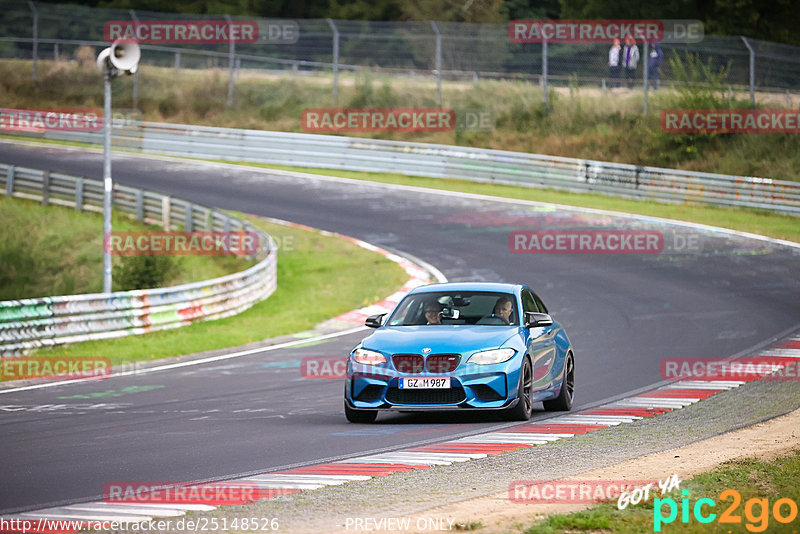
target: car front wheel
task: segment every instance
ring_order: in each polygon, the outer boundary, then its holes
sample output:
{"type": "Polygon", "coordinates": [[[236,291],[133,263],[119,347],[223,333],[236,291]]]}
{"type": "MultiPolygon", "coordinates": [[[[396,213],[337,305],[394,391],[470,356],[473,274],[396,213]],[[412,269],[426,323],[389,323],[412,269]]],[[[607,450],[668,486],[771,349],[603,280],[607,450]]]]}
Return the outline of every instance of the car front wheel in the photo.
{"type": "Polygon", "coordinates": [[[370,423],[374,422],[377,416],[377,410],[358,410],[349,407],[345,400],[344,406],[345,414],[348,421],[352,423],[370,423]]]}
{"type": "Polygon", "coordinates": [[[574,359],[572,354],[568,352],[565,364],[565,371],[561,389],[558,397],[552,400],[543,401],[544,408],[548,411],[570,411],[573,405],[575,377],[574,374],[574,359]]]}
{"type": "Polygon", "coordinates": [[[529,359],[525,356],[520,373],[520,380],[518,388],[518,401],[516,405],[508,410],[507,414],[510,420],[521,421],[528,421],[532,414],[533,409],[532,407],[533,403],[532,399],[533,379],[532,366],[529,359]]]}

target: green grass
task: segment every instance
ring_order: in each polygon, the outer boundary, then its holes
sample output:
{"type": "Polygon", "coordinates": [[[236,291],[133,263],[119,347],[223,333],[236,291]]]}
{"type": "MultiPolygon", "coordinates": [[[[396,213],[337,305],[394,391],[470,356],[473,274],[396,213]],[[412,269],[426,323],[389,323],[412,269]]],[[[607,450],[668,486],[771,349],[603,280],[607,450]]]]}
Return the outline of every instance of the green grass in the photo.
{"type": "Polygon", "coordinates": [[[768,211],[743,208],[725,208],[692,203],[668,204],[653,201],[633,200],[592,193],[574,193],[555,190],[470,182],[465,180],[417,177],[411,177],[399,174],[389,174],[297,167],[243,162],[242,165],[310,173],[386,183],[405,185],[494,196],[616,211],[711,225],[793,241],[800,242],[800,218],[772,213],[768,211]]]}
{"type": "MultiPolygon", "coordinates": [[[[800,515],[787,525],[775,520],[771,513],[775,502],[782,498],[791,499],[796,505],[800,505],[800,488],[797,483],[800,478],[800,450],[795,450],[790,454],[771,461],[764,461],[753,458],[727,462],[716,469],[681,483],[681,490],[688,490],[689,514],[688,523],[682,524],[681,507],[682,494],[675,490],[663,498],[674,498],[677,515],[672,523],[661,525],[661,532],[702,533],[746,533],[750,532],[797,533],[800,525],[800,515]],[[741,496],[741,502],[732,512],[741,519],[741,523],[719,523],[720,515],[733,504],[732,497],[720,498],[720,494],[727,489],[737,490],[741,496]],[[717,503],[715,507],[703,506],[703,514],[717,513],[716,519],[708,524],[701,524],[694,518],[692,511],[696,502],[699,498],[709,498],[717,503]],[[770,514],[765,517],[761,515],[759,506],[747,502],[751,499],[767,499],[770,514]],[[751,517],[745,515],[749,506],[751,517]]],[[[589,509],[568,514],[552,515],[526,529],[525,534],[556,534],[582,532],[611,532],[625,534],[637,534],[654,531],[654,497],[648,501],[619,510],[616,503],[601,504],[589,509]]],[[[669,505],[663,504],[660,511],[665,518],[669,514],[669,505]]],[[[789,515],[789,507],[782,506],[782,515],[789,515]]]]}
{"type": "MultiPolygon", "coordinates": [[[[800,176],[800,137],[795,134],[666,134],[661,131],[659,120],[660,110],[698,107],[692,96],[663,89],[649,96],[649,115],[642,115],[642,92],[619,89],[604,95],[596,86],[551,89],[548,107],[543,106],[541,89],[536,84],[482,79],[476,83],[444,81],[441,107],[489,111],[495,118],[495,127],[490,131],[416,133],[348,134],[353,136],[438,143],[538,153],[655,166],[795,180],[800,176]]],[[[139,99],[134,107],[131,78],[121,78],[114,82],[115,109],[138,108],[144,120],[238,128],[301,132],[300,116],[304,109],[331,107],[437,107],[433,80],[390,77],[372,73],[360,74],[341,73],[338,104],[333,102],[331,75],[313,75],[297,77],[243,71],[237,75],[233,107],[226,106],[228,75],[219,69],[196,70],[184,69],[177,73],[172,68],[143,65],[139,72],[139,99]]],[[[74,60],[39,60],[37,83],[31,80],[31,61],[11,59],[0,60],[0,98],[6,107],[29,108],[102,107],[102,87],[91,50],[84,48],[76,51],[74,60]]],[[[750,107],[746,95],[729,93],[723,81],[701,95],[704,107],[750,107]]],[[[785,108],[784,98],[759,93],[759,104],[766,108],[785,108]]],[[[691,76],[711,76],[701,69],[691,76]]]]}
{"type": "Polygon", "coordinates": [[[179,329],[109,340],[86,342],[37,352],[43,356],[109,356],[114,365],[137,362],[236,346],[309,329],[320,322],[350,310],[373,303],[396,291],[407,279],[405,272],[396,264],[349,241],[311,231],[274,224],[261,219],[237,214],[271,234],[283,248],[278,254],[278,287],[273,295],[237,316],[213,321],[196,323],[179,329]]]}
{"type": "MultiPolygon", "coordinates": [[[[60,295],[102,292],[102,238],[103,232],[102,215],[92,212],[79,212],[72,208],[54,205],[44,206],[32,200],[0,196],[0,219],[4,227],[0,235],[0,300],[5,300],[60,295]]],[[[174,285],[218,277],[245,269],[251,264],[243,258],[215,256],[161,256],[173,265],[165,285],[174,285]]],[[[152,231],[160,228],[135,222],[126,216],[115,213],[112,222],[113,231],[152,231]]],[[[115,270],[134,260],[132,256],[113,256],[115,270]]],[[[120,279],[115,278],[114,290],[133,289],[120,284],[120,279]]]]}

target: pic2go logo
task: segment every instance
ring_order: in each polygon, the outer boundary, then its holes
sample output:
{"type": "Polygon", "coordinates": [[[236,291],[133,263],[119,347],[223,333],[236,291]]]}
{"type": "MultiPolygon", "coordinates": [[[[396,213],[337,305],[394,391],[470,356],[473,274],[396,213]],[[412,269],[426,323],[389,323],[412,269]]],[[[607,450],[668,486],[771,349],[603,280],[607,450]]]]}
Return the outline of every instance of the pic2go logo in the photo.
{"type": "MultiPolygon", "coordinates": [[[[653,518],[653,532],[662,532],[662,524],[672,524],[676,519],[680,510],[682,524],[690,523],[690,509],[696,521],[703,524],[711,523],[717,519],[717,514],[710,511],[718,505],[713,499],[707,498],[698,499],[691,507],[688,497],[690,491],[684,488],[680,505],[672,498],[658,498],[654,499],[653,518]],[[668,512],[665,517],[663,509],[666,505],[668,512]]],[[[763,532],[768,528],[770,512],[776,521],[783,524],[792,523],[798,516],[798,506],[792,499],[786,498],[776,499],[771,508],[768,498],[752,498],[747,500],[744,506],[744,513],[746,521],[745,528],[751,532],[763,532]]],[[[726,524],[742,524],[742,517],[736,513],[742,501],[741,495],[737,490],[727,489],[719,493],[719,501],[732,500],[730,504],[719,516],[718,522],[726,524]]]]}

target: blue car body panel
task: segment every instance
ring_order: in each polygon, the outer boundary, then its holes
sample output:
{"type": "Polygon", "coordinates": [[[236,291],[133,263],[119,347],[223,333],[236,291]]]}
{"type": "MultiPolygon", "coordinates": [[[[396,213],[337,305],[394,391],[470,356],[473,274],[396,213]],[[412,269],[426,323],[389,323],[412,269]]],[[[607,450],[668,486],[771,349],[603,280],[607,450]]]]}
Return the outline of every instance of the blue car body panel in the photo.
{"type": "MultiPolygon", "coordinates": [[[[516,406],[522,365],[525,357],[530,359],[533,369],[533,401],[540,401],[558,398],[565,375],[565,360],[572,347],[563,327],[554,320],[552,325],[528,328],[517,318],[517,324],[509,325],[456,324],[405,326],[390,326],[385,323],[354,348],[348,360],[344,402],[352,409],[373,410],[504,409],[516,406]],[[401,390],[398,380],[403,377],[450,377],[451,389],[433,390],[401,390]],[[506,362],[480,365],[468,361],[475,352],[509,347],[516,353],[506,362]],[[379,352],[387,362],[377,365],[368,365],[356,362],[352,353],[359,348],[379,352]],[[395,354],[410,357],[416,362],[422,357],[426,363],[423,370],[398,369],[393,358],[395,354]],[[431,355],[458,361],[454,369],[430,371],[427,366],[431,355]]],[[[495,292],[513,295],[518,310],[523,310],[521,293],[529,287],[515,284],[477,283],[445,283],[418,287],[407,296],[427,292],[457,291],[470,292],[495,292]]]]}

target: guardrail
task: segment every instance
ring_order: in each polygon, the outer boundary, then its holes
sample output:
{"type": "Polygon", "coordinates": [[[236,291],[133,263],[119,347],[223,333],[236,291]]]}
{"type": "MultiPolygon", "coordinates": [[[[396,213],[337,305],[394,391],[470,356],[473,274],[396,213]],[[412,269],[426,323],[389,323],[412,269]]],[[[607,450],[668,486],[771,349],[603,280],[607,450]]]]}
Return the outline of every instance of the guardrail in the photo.
{"type": "MultiPolygon", "coordinates": [[[[113,195],[113,208],[132,215],[142,222],[162,225],[165,230],[204,231],[240,231],[253,232],[259,236],[259,252],[249,258],[258,262],[244,271],[210,280],[164,288],[37,298],[0,302],[0,356],[13,356],[27,353],[37,348],[83,341],[127,336],[183,326],[197,321],[212,320],[237,314],[271,295],[277,287],[277,247],[270,236],[243,221],[203,206],[157,193],[115,184],[113,195]]],[[[9,196],[40,200],[45,204],[73,206],[78,210],[103,212],[103,185],[101,181],[52,172],[0,164],[0,188],[9,196]]]]}
{"type": "MultiPolygon", "coordinates": [[[[324,135],[278,132],[131,121],[114,132],[113,141],[116,146],[137,151],[200,158],[269,163],[299,166],[461,179],[533,187],[546,187],[578,192],[596,192],[625,197],[671,202],[695,202],[724,206],[757,208],[800,216],[800,182],[689,171],[488,149],[324,135]]],[[[49,132],[35,136],[100,144],[103,140],[100,133],[49,132]]]]}

